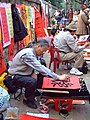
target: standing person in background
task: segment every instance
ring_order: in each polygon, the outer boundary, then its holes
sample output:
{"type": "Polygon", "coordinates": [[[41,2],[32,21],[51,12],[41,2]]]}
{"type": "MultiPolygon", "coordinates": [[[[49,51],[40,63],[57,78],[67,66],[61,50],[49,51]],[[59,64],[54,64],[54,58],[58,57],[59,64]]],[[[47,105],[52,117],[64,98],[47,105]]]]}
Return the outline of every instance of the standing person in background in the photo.
{"type": "Polygon", "coordinates": [[[71,7],[68,11],[68,22],[71,23],[73,19],[73,9],[71,7]]]}
{"type": "Polygon", "coordinates": [[[89,16],[87,11],[86,8],[86,4],[82,4],[81,6],[82,10],[78,16],[77,29],[76,34],[78,37],[78,38],[82,35],[87,35],[88,33],[88,27],[90,23],[90,21],[87,20],[89,20],[89,16]]]}
{"type": "Polygon", "coordinates": [[[78,18],[79,13],[80,14],[79,10],[75,10],[73,16],[73,20],[77,25],[78,18]]]}

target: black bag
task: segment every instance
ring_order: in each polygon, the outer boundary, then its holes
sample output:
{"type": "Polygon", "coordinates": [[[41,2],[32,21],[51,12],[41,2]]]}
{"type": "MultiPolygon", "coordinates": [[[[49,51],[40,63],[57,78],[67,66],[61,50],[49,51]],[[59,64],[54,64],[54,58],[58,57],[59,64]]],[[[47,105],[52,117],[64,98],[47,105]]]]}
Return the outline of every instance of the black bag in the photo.
{"type": "Polygon", "coordinates": [[[13,76],[6,76],[5,80],[4,81],[4,85],[8,88],[8,92],[11,93],[16,93],[16,92],[18,89],[19,88],[14,85],[14,78],[11,77],[13,76]]]}
{"type": "Polygon", "coordinates": [[[18,9],[17,9],[15,4],[12,4],[11,6],[12,14],[13,24],[14,34],[14,38],[15,42],[17,42],[23,40],[23,38],[25,38],[28,34],[27,30],[19,14],[19,13],[18,9]]]}

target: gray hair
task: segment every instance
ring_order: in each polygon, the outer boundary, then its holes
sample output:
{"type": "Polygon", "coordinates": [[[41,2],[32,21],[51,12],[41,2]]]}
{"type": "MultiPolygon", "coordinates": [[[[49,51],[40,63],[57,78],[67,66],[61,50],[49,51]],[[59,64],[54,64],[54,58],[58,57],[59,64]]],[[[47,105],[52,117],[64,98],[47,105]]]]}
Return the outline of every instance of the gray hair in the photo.
{"type": "Polygon", "coordinates": [[[41,47],[46,47],[46,46],[50,47],[49,42],[45,39],[38,39],[40,40],[29,43],[27,47],[26,48],[34,47],[36,45],[40,44],[41,47]]]}
{"type": "Polygon", "coordinates": [[[46,47],[46,46],[50,47],[49,42],[45,39],[41,39],[43,40],[38,40],[37,43],[38,44],[42,45],[40,46],[42,47],[46,47]]]}

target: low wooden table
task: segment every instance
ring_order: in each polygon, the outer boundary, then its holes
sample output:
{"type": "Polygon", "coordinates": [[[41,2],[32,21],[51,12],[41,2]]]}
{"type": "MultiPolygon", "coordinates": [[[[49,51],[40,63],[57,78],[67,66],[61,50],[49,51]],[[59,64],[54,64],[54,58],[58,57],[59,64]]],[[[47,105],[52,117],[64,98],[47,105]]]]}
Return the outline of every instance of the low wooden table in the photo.
{"type": "MultiPolygon", "coordinates": [[[[87,87],[83,79],[77,76],[70,76],[70,80],[68,82],[58,81],[60,80],[55,80],[51,78],[47,77],[44,77],[43,82],[42,89],[38,89],[41,93],[41,97],[44,98],[50,99],[51,98],[55,100],[66,100],[68,101],[70,110],[72,105],[72,100],[88,100],[90,103],[90,95],[88,89],[87,91],[87,87]]],[[[56,108],[58,108],[58,104],[56,103],[56,108]]],[[[59,101],[55,101],[57,102],[59,101]]]]}

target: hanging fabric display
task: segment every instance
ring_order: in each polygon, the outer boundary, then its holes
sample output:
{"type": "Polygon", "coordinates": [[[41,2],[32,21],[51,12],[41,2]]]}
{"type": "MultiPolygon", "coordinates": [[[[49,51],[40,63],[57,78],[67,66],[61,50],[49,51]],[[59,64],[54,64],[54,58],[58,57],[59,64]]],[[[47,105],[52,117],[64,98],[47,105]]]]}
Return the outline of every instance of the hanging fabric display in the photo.
{"type": "MultiPolygon", "coordinates": [[[[2,6],[0,6],[0,18],[2,31],[3,47],[4,47],[8,46],[10,43],[10,34],[9,31],[10,33],[8,23],[7,14],[6,10],[7,6],[6,4],[2,4],[2,6]]],[[[1,5],[1,4],[0,3],[0,5],[1,5]]]]}
{"type": "Polygon", "coordinates": [[[43,23],[42,18],[39,11],[34,7],[35,13],[35,29],[37,39],[38,38],[47,36],[46,35],[44,30],[44,26],[43,23]]]}
{"type": "Polygon", "coordinates": [[[33,7],[31,7],[31,24],[32,28],[35,28],[35,12],[33,7]]]}
{"type": "Polygon", "coordinates": [[[31,15],[31,6],[28,6],[28,19],[27,17],[29,24],[32,20],[31,15]]]}
{"type": "Polygon", "coordinates": [[[9,24],[10,37],[11,39],[13,36],[13,28],[12,19],[11,8],[11,4],[8,4],[7,9],[6,7],[7,16],[8,26],[9,24]]]}
{"type": "Polygon", "coordinates": [[[19,13],[18,9],[17,9],[15,4],[13,4],[11,5],[12,15],[13,22],[14,36],[14,41],[17,42],[22,40],[28,35],[27,30],[19,15],[19,13]]]}
{"type": "Polygon", "coordinates": [[[22,21],[26,27],[27,23],[27,19],[26,6],[23,4],[21,4],[20,7],[20,16],[22,20],[22,21]]]}
{"type": "Polygon", "coordinates": [[[8,47],[8,58],[11,62],[14,56],[14,38],[11,38],[11,43],[8,47]]]}
{"type": "Polygon", "coordinates": [[[29,21],[28,20],[28,6],[27,6],[23,4],[20,6],[20,14],[21,18],[27,29],[28,35],[24,38],[22,42],[24,42],[24,47],[27,46],[30,41],[29,37],[30,25],[29,21]]]}
{"type": "Polygon", "coordinates": [[[0,74],[2,74],[6,69],[6,68],[4,60],[4,57],[2,44],[0,41],[0,74]]]}

